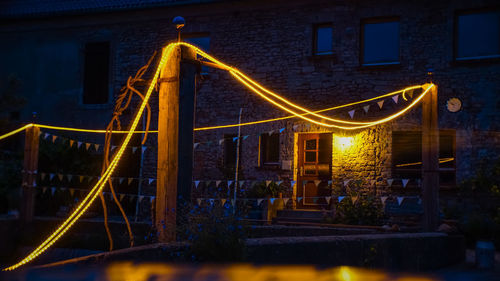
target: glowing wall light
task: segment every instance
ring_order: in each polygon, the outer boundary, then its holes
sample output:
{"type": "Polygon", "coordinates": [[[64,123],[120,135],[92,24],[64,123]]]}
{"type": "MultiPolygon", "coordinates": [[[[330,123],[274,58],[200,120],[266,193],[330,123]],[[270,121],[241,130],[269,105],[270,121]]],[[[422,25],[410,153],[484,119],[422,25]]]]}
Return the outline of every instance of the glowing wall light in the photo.
{"type": "Polygon", "coordinates": [[[354,142],[354,138],[352,137],[335,136],[335,144],[338,149],[343,151],[353,146],[354,142]]]}

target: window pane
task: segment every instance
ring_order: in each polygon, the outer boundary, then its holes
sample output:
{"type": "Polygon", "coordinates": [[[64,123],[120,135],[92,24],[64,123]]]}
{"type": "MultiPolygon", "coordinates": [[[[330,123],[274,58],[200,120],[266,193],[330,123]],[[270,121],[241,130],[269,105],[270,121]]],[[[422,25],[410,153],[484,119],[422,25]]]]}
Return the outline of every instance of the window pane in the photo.
{"type": "Polygon", "coordinates": [[[313,140],[306,140],[305,143],[305,149],[308,150],[315,150],[316,148],[316,139],[311,139],[313,140]]]}
{"type": "Polygon", "coordinates": [[[83,99],[82,98],[84,104],[105,104],[108,102],[109,94],[109,60],[110,46],[109,42],[96,42],[94,43],[89,43],[85,45],[84,72],[83,99]]]}
{"type": "Polygon", "coordinates": [[[332,27],[317,27],[316,30],[316,47],[315,54],[317,55],[332,54],[333,52],[333,44],[332,31],[332,27]]]}
{"type": "Polygon", "coordinates": [[[363,51],[363,64],[376,64],[399,63],[399,22],[393,21],[394,22],[370,23],[364,24],[363,51]]]}
{"type": "Polygon", "coordinates": [[[314,152],[305,152],[305,162],[316,162],[316,152],[312,151],[314,152]]]}
{"type": "Polygon", "coordinates": [[[457,57],[458,59],[495,57],[500,55],[500,12],[492,12],[490,13],[485,13],[462,15],[458,17],[457,36],[457,57]]]}
{"type": "Polygon", "coordinates": [[[269,163],[275,163],[279,162],[279,134],[272,134],[270,137],[269,134],[262,134],[260,139],[261,143],[261,162],[262,164],[269,163]]]}

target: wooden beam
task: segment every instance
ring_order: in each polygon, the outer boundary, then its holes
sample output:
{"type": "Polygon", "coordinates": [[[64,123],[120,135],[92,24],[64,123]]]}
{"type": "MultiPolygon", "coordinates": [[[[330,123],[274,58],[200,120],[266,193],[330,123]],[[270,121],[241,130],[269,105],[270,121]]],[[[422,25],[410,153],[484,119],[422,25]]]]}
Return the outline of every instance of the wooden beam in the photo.
{"type": "Polygon", "coordinates": [[[39,141],[40,128],[33,126],[26,129],[25,134],[24,162],[23,167],[22,191],[21,204],[21,212],[20,210],[21,219],[24,223],[28,223],[32,222],[34,213],[34,200],[35,192],[34,188],[36,185],[36,178],[38,167],[39,141]]]}
{"type": "MultiPolygon", "coordinates": [[[[437,95],[437,86],[435,85],[423,99],[422,108],[422,177],[423,181],[422,185],[423,193],[422,199],[423,207],[423,231],[434,231],[438,228],[439,222],[439,137],[437,95]]],[[[430,83],[424,86],[429,87],[430,83]]]]}
{"type": "Polygon", "coordinates": [[[159,93],[158,137],[157,172],[157,185],[155,211],[155,225],[159,242],[166,242],[175,241],[176,237],[177,186],[178,163],[179,103],[179,82],[181,51],[178,45],[171,53],[170,57],[167,58],[167,63],[160,72],[160,79],[164,82],[160,82],[159,93]]]}

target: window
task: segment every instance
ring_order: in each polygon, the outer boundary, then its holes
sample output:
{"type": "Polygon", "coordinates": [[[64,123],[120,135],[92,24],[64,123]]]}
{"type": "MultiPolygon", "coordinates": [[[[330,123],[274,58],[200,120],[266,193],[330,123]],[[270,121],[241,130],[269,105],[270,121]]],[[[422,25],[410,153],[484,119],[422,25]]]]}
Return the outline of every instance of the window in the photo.
{"type": "MultiPolygon", "coordinates": [[[[210,37],[206,34],[185,34],[187,35],[183,35],[185,41],[198,47],[202,49],[204,52],[209,53],[210,51],[210,37]]],[[[208,69],[210,69],[206,66],[202,66],[201,74],[208,74],[208,69]]]]}
{"type": "Polygon", "coordinates": [[[456,60],[482,59],[489,58],[500,58],[500,11],[490,11],[492,12],[472,13],[470,12],[457,15],[455,25],[455,37],[455,54],[456,60]]]}
{"type": "Polygon", "coordinates": [[[362,65],[376,65],[395,64],[399,64],[400,49],[399,36],[399,21],[394,19],[390,20],[365,20],[362,22],[361,41],[362,45],[361,50],[361,61],[362,65]]]}
{"type": "Polygon", "coordinates": [[[92,43],[87,43],[85,46],[84,71],[83,98],[82,100],[83,104],[104,104],[108,103],[109,97],[109,92],[110,48],[109,42],[94,42],[92,43]]]}
{"type": "MultiPolygon", "coordinates": [[[[422,175],[422,133],[419,131],[394,131],[392,137],[392,153],[393,177],[407,179],[421,179],[422,175]]],[[[439,156],[440,185],[455,185],[455,132],[443,130],[440,133],[439,143],[440,141],[439,156]]]]}
{"type": "Polygon", "coordinates": [[[331,24],[323,24],[314,26],[314,38],[313,51],[314,55],[329,55],[333,54],[333,32],[331,24]]]}
{"type": "MultiPolygon", "coordinates": [[[[234,168],[235,166],[237,154],[237,140],[233,139],[238,136],[235,134],[224,134],[224,167],[227,168],[234,168]]],[[[240,142],[240,150],[239,148],[240,156],[240,164],[241,162],[241,147],[243,142],[240,142]]]]}
{"type": "Polygon", "coordinates": [[[267,165],[279,165],[279,160],[280,134],[274,133],[270,135],[266,133],[260,135],[260,166],[267,165]]]}

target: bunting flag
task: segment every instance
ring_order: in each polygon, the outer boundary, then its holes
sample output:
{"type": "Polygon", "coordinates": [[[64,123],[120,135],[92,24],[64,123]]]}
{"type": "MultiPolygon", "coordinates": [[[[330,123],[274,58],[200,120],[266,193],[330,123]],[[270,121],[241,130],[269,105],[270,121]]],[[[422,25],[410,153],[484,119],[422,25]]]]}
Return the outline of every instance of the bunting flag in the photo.
{"type": "Polygon", "coordinates": [[[293,125],[292,129],[293,127],[293,131],[296,131],[298,129],[299,125],[293,125]]]}
{"type": "Polygon", "coordinates": [[[120,202],[123,201],[123,200],[125,196],[125,194],[120,194],[119,196],[119,200],[120,202]]]}
{"type": "Polygon", "coordinates": [[[354,205],[358,199],[358,196],[351,196],[351,200],[354,205]]]}
{"type": "Polygon", "coordinates": [[[283,181],[279,180],[281,181],[277,181],[276,183],[279,187],[281,185],[283,181]]]}
{"type": "Polygon", "coordinates": [[[156,179],[152,178],[149,178],[148,181],[148,185],[152,185],[150,184],[156,179]]]}
{"type": "Polygon", "coordinates": [[[74,141],[75,140],[70,139],[69,142],[70,147],[73,147],[74,141]]]}
{"type": "Polygon", "coordinates": [[[314,183],[317,188],[322,181],[320,180],[314,180],[314,183]]]}
{"type": "Polygon", "coordinates": [[[422,204],[422,200],[420,197],[417,202],[417,204],[421,205],[422,204]]]}
{"type": "Polygon", "coordinates": [[[331,196],[326,196],[325,199],[328,205],[329,203],[330,205],[331,197],[331,196]]]}
{"type": "Polygon", "coordinates": [[[261,199],[257,199],[257,205],[259,206],[262,202],[264,199],[260,198],[261,199]]]}
{"type": "Polygon", "coordinates": [[[40,178],[41,178],[41,182],[42,181],[45,179],[46,175],[45,173],[41,173],[40,178]]]}
{"type": "Polygon", "coordinates": [[[283,202],[286,207],[288,200],[289,202],[289,198],[283,198],[283,202]]]}
{"type": "Polygon", "coordinates": [[[249,136],[250,135],[245,135],[244,137],[243,135],[243,140],[246,140],[249,136]]]}
{"type": "Polygon", "coordinates": [[[296,182],[297,181],[293,180],[291,182],[291,187],[293,188],[295,186],[296,182]]]}
{"type": "Polygon", "coordinates": [[[202,200],[201,198],[198,198],[197,201],[198,206],[201,206],[202,200]]]}
{"type": "Polygon", "coordinates": [[[67,177],[68,182],[71,182],[73,175],[68,174],[67,177]]]}
{"type": "Polygon", "coordinates": [[[393,183],[394,179],[387,179],[387,183],[389,187],[391,187],[393,183]]]}
{"type": "Polygon", "coordinates": [[[147,149],[147,146],[143,146],[141,147],[141,151],[144,155],[144,153],[147,149]]]}
{"type": "Polygon", "coordinates": [[[270,199],[270,204],[273,205],[274,205],[274,200],[275,202],[276,198],[270,198],[269,201],[270,199]]]}
{"type": "Polygon", "coordinates": [[[345,180],[343,182],[345,187],[346,186],[347,186],[350,181],[350,179],[345,180]]]}
{"type": "Polygon", "coordinates": [[[83,181],[84,177],[85,176],[81,175],[79,177],[79,182],[81,183],[83,181]]]}
{"type": "Polygon", "coordinates": [[[382,109],[384,102],[384,100],[382,100],[378,102],[377,103],[379,107],[379,109],[382,109]]]}
{"type": "Polygon", "coordinates": [[[135,178],[128,178],[128,180],[127,184],[130,185],[134,179],[135,178]]]}
{"type": "Polygon", "coordinates": [[[271,130],[267,132],[270,137],[274,132],[274,130],[271,130]]]}
{"type": "Polygon", "coordinates": [[[85,143],[85,149],[88,150],[89,150],[91,144],[89,143],[85,143]]]}
{"type": "Polygon", "coordinates": [[[397,197],[398,206],[399,204],[400,206],[405,198],[403,197],[397,197]]]}
{"type": "Polygon", "coordinates": [[[370,180],[370,186],[373,187],[375,186],[376,180],[370,180]]]}
{"type": "Polygon", "coordinates": [[[79,149],[81,147],[82,143],[83,142],[78,141],[77,144],[77,148],[79,149]]]}
{"type": "Polygon", "coordinates": [[[221,145],[224,141],[224,139],[220,139],[219,141],[219,145],[221,145]]]}
{"type": "Polygon", "coordinates": [[[198,186],[200,182],[201,181],[194,181],[195,187],[196,188],[198,188],[198,186]]]}
{"type": "Polygon", "coordinates": [[[233,142],[237,142],[236,141],[238,138],[239,137],[234,137],[232,138],[233,142]]]}
{"type": "Polygon", "coordinates": [[[57,176],[60,182],[61,181],[62,183],[63,179],[63,176],[65,175],[61,174],[57,174],[57,176]]]}
{"type": "Polygon", "coordinates": [[[51,187],[51,193],[53,196],[56,190],[56,187],[51,187]]]}
{"type": "Polygon", "coordinates": [[[282,133],[285,129],[286,128],[281,128],[280,130],[279,128],[279,133],[282,133]]]}
{"type": "Polygon", "coordinates": [[[396,95],[392,97],[392,100],[397,104],[398,103],[398,99],[399,95],[396,95]]]}
{"type": "Polygon", "coordinates": [[[352,120],[353,118],[355,111],[356,110],[352,110],[348,112],[349,115],[352,120]]]}
{"type": "Polygon", "coordinates": [[[46,140],[49,135],[48,133],[45,133],[43,137],[43,139],[45,139],[46,140]]]}
{"type": "Polygon", "coordinates": [[[301,197],[297,197],[297,202],[301,203],[299,202],[301,202],[303,198],[301,197]]]}
{"type": "Polygon", "coordinates": [[[121,177],[119,179],[119,184],[123,184],[121,183],[123,182],[125,178],[121,177]]]}
{"type": "Polygon", "coordinates": [[[100,145],[98,144],[94,144],[94,148],[96,152],[99,150],[100,145]]]}
{"type": "Polygon", "coordinates": [[[369,109],[370,109],[370,105],[367,105],[363,107],[363,110],[366,112],[364,113],[368,113],[369,109]]]}
{"type": "Polygon", "coordinates": [[[221,203],[221,206],[224,206],[227,200],[227,199],[222,198],[220,199],[221,203]]]}
{"type": "Polygon", "coordinates": [[[56,135],[52,135],[52,141],[54,144],[57,138],[57,136],[56,135]]]}
{"type": "Polygon", "coordinates": [[[412,89],[408,91],[407,94],[412,98],[413,98],[414,90],[415,89],[412,89]]]}
{"type": "Polygon", "coordinates": [[[385,203],[388,198],[388,196],[381,196],[380,198],[383,205],[385,205],[385,203]]]}
{"type": "Polygon", "coordinates": [[[193,148],[194,149],[196,149],[199,145],[199,143],[194,143],[193,148]]]}
{"type": "Polygon", "coordinates": [[[220,187],[219,186],[221,182],[220,180],[216,180],[215,183],[216,187],[220,187]]]}
{"type": "Polygon", "coordinates": [[[409,181],[409,179],[402,179],[402,183],[403,187],[406,187],[409,181]]]}
{"type": "Polygon", "coordinates": [[[305,126],[306,130],[310,130],[311,126],[311,125],[312,124],[309,123],[305,124],[305,126]]]}
{"type": "Polygon", "coordinates": [[[228,180],[227,182],[227,186],[228,188],[232,185],[233,181],[232,180],[228,180]]]}
{"type": "Polygon", "coordinates": [[[150,203],[152,204],[155,199],[155,196],[150,196],[150,203]]]}
{"type": "Polygon", "coordinates": [[[116,146],[112,145],[111,148],[111,152],[112,152],[118,147],[116,146]]]}
{"type": "Polygon", "coordinates": [[[329,180],[328,182],[328,186],[331,186],[332,184],[332,180],[329,180]]]}
{"type": "Polygon", "coordinates": [[[339,204],[345,197],[346,196],[339,196],[338,199],[339,204]]]}
{"type": "Polygon", "coordinates": [[[51,173],[49,175],[49,180],[52,181],[53,177],[54,179],[55,174],[51,173]]]}
{"type": "Polygon", "coordinates": [[[133,148],[132,146],[132,152],[135,154],[138,148],[139,147],[134,146],[133,148]]]}
{"type": "Polygon", "coordinates": [[[265,182],[267,188],[269,186],[272,181],[271,180],[266,180],[265,182]]]}
{"type": "Polygon", "coordinates": [[[239,181],[239,185],[240,187],[244,186],[245,181],[244,180],[240,180],[242,181],[239,181]]]}

